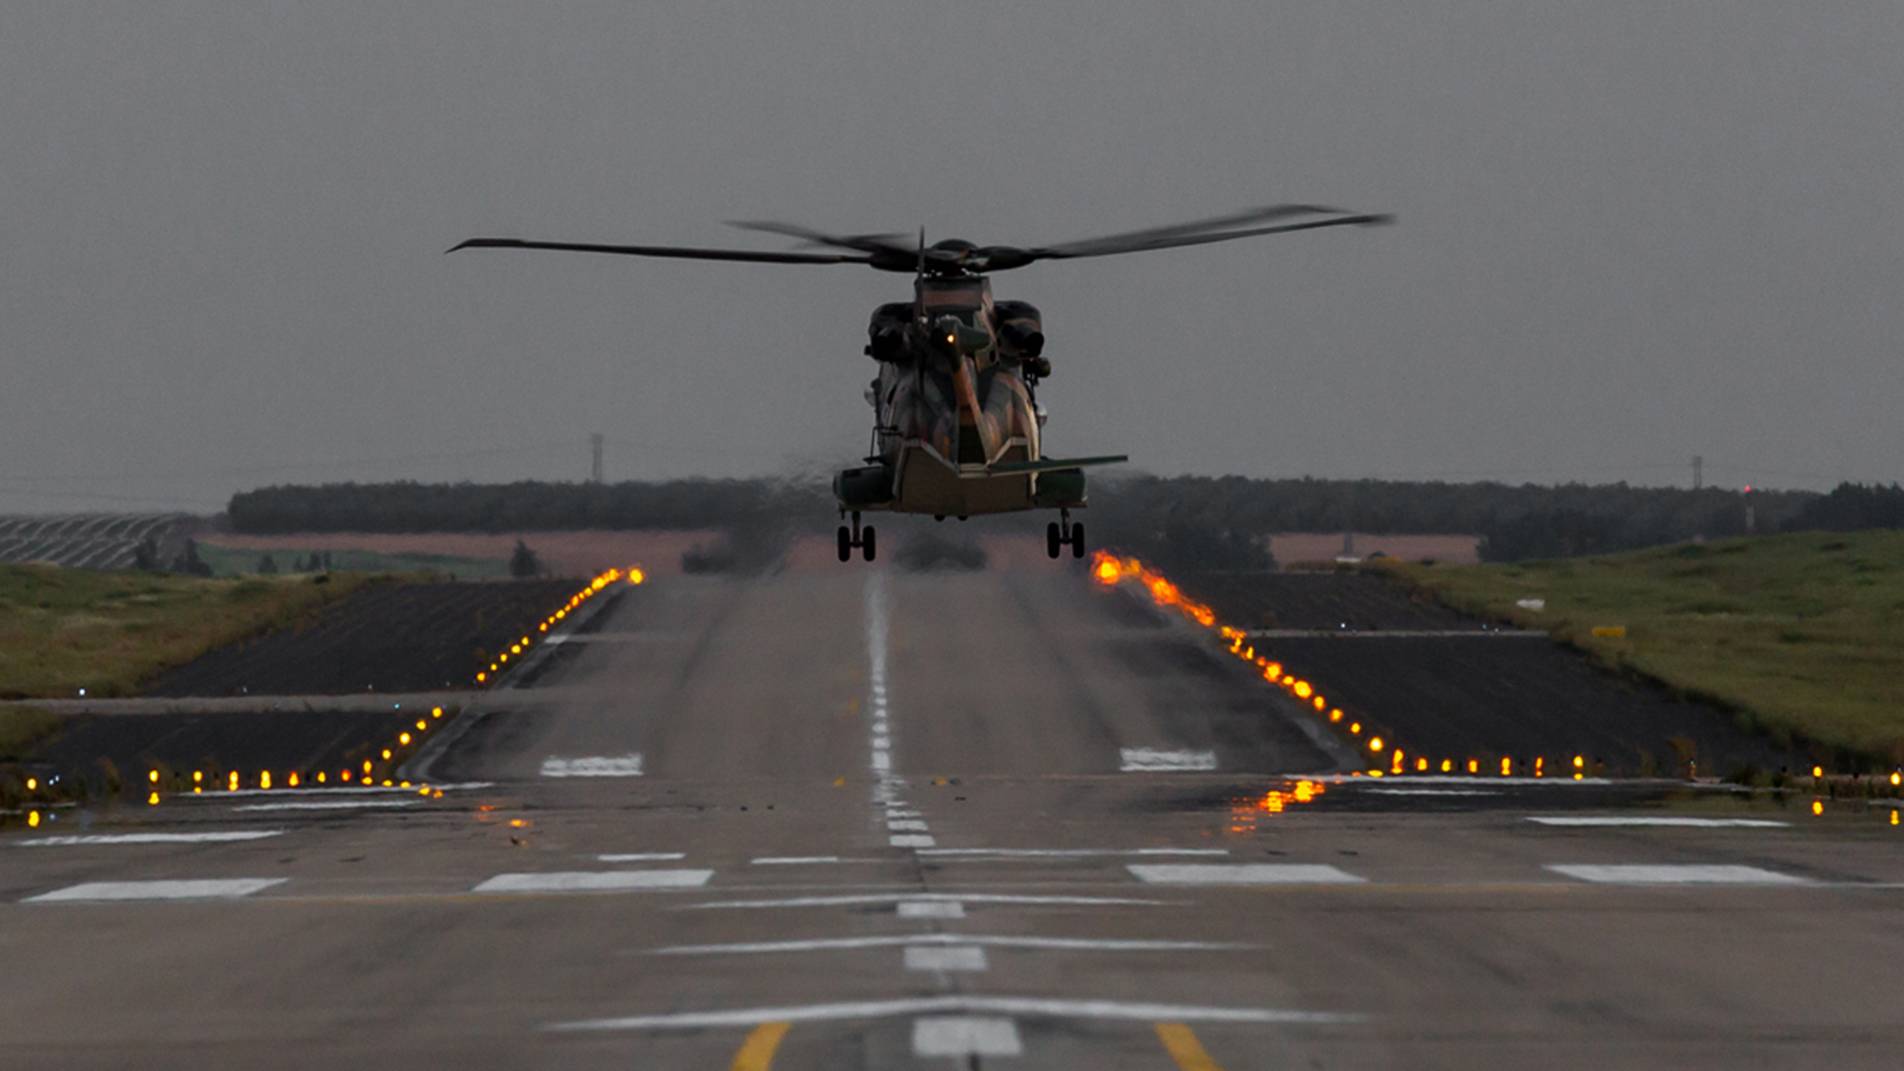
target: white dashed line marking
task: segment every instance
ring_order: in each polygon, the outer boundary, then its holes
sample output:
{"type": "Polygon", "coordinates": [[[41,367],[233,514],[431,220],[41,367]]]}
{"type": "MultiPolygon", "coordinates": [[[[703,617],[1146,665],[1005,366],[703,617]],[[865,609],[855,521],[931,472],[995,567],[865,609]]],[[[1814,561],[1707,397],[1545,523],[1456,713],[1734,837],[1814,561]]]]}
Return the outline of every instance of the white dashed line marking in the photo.
{"type": "Polygon", "coordinates": [[[899,918],[917,918],[958,919],[966,917],[963,903],[958,901],[943,902],[929,901],[901,901],[896,906],[896,912],[899,918]]]}
{"type": "Polygon", "coordinates": [[[913,1023],[912,1044],[914,1055],[922,1057],[1022,1056],[1023,1047],[1014,1021],[1006,1017],[938,1016],[917,1018],[913,1023]]]}
{"type": "Polygon", "coordinates": [[[1807,879],[1750,866],[1721,864],[1681,865],[1646,864],[1642,865],[1557,864],[1546,867],[1552,871],[1582,881],[1607,884],[1640,885],[1750,885],[1796,886],[1815,884],[1807,879]]]}
{"type": "Polygon", "coordinates": [[[231,809],[234,813],[239,812],[337,811],[341,810],[401,808],[415,806],[420,801],[416,799],[364,799],[356,800],[289,802],[241,805],[231,809]]]}
{"type": "Polygon", "coordinates": [[[1120,768],[1123,772],[1208,771],[1216,769],[1216,756],[1214,751],[1168,750],[1145,748],[1125,748],[1120,750],[1120,768]]]}
{"type": "Polygon", "coordinates": [[[165,880],[84,883],[27,898],[24,902],[75,902],[230,899],[242,898],[285,882],[284,878],[247,878],[243,879],[165,880]]]}
{"type": "Polygon", "coordinates": [[[904,948],[903,959],[905,969],[915,971],[946,971],[979,972],[987,970],[989,965],[984,950],[978,947],[967,945],[942,946],[936,945],[910,945],[904,948]]]}
{"type": "Polygon", "coordinates": [[[917,819],[889,819],[886,824],[889,831],[896,832],[916,831],[921,832],[928,830],[928,826],[925,821],[917,819]]]}
{"type": "Polygon", "coordinates": [[[622,756],[554,757],[545,758],[540,769],[540,775],[545,778],[611,777],[638,777],[643,775],[643,756],[639,753],[630,753],[622,756]]]}
{"type": "Polygon", "coordinates": [[[607,863],[623,863],[669,861],[678,861],[685,858],[685,852],[642,852],[640,853],[617,853],[599,854],[594,857],[597,861],[607,863]]]}
{"type": "Polygon", "coordinates": [[[1243,950],[1262,946],[1223,942],[1111,938],[1078,938],[996,935],[938,934],[915,934],[671,946],[653,950],[649,955],[673,955],[773,954],[778,953],[857,950],[894,947],[959,946],[1069,952],[1214,951],[1243,950]]]}
{"type": "Polygon", "coordinates": [[[1528,816],[1525,820],[1541,825],[1559,827],[1672,827],[1699,828],[1787,828],[1789,823],[1782,821],[1761,819],[1684,817],[1674,816],[1528,816]]]}
{"type": "Polygon", "coordinates": [[[284,830],[259,830],[255,831],[211,831],[195,833],[138,833],[53,836],[28,839],[15,842],[18,847],[51,847],[109,845],[139,845],[242,842],[281,836],[284,830]]]}
{"type": "Polygon", "coordinates": [[[1366,880],[1329,865],[1317,864],[1128,864],[1127,869],[1140,880],[1151,884],[1207,885],[1360,884],[1366,880]]]}
{"type": "Polygon", "coordinates": [[[839,856],[780,856],[776,857],[757,857],[750,860],[750,865],[803,865],[836,864],[848,861],[839,856]]]}
{"type": "Polygon", "coordinates": [[[472,891],[479,893],[554,892],[599,892],[698,887],[706,884],[712,876],[712,870],[650,870],[642,871],[511,873],[499,874],[475,886],[472,891]]]}
{"type": "Polygon", "coordinates": [[[1168,906],[1172,901],[1119,897],[1104,897],[1057,895],[961,893],[913,893],[846,894],[787,898],[715,901],[684,905],[689,909],[744,909],[849,906],[913,903],[1007,904],[1029,906],[1168,906]]]}
{"type": "Polygon", "coordinates": [[[1027,858],[1050,857],[1061,858],[1182,856],[1203,857],[1225,857],[1229,855],[1228,849],[1214,848],[1078,849],[949,848],[920,849],[918,855],[936,858],[1027,858]]]}
{"type": "Polygon", "coordinates": [[[937,845],[934,837],[928,835],[914,834],[898,834],[890,837],[889,842],[892,847],[903,848],[929,848],[937,845]]]}

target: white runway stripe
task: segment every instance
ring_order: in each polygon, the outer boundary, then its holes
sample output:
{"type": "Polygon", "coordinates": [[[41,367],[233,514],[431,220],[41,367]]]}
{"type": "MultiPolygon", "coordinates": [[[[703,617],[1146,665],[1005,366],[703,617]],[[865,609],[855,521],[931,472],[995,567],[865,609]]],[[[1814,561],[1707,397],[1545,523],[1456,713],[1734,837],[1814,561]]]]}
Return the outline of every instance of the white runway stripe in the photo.
{"type": "Polygon", "coordinates": [[[232,899],[249,896],[289,880],[282,878],[247,878],[243,879],[164,880],[83,883],[27,898],[24,902],[79,902],[232,899]]]}
{"type": "Polygon", "coordinates": [[[540,776],[547,778],[607,777],[638,777],[643,775],[643,756],[639,753],[630,753],[622,756],[553,757],[545,758],[540,769],[540,776]]]}
{"type": "Polygon", "coordinates": [[[1721,864],[1681,865],[1644,864],[1638,865],[1555,864],[1546,869],[1586,882],[1631,885],[1755,885],[1798,886],[1815,884],[1807,879],[1750,866],[1721,864]]]}
{"type": "Polygon", "coordinates": [[[1060,895],[952,893],[909,893],[848,894],[786,898],[715,901],[684,905],[688,909],[749,909],[795,907],[816,907],[911,903],[945,902],[1059,906],[1166,906],[1172,901],[1118,897],[1103,897],[1060,895]]]}
{"type": "Polygon", "coordinates": [[[212,831],[189,833],[138,833],[50,836],[17,841],[14,845],[22,847],[62,847],[66,846],[225,843],[257,840],[280,836],[285,830],[259,830],[255,831],[212,831]]]}
{"type": "Polygon", "coordinates": [[[1559,827],[1674,827],[1697,828],[1786,828],[1790,823],[1776,820],[1733,818],[1711,818],[1668,816],[1528,816],[1526,820],[1537,824],[1559,827]]]}
{"type": "Polygon", "coordinates": [[[934,934],[874,935],[857,937],[671,946],[652,950],[649,955],[671,955],[769,954],[796,952],[856,950],[892,947],[947,946],[959,945],[1051,951],[1229,951],[1261,947],[1237,943],[1159,939],[1075,938],[997,935],[934,934]]]}
{"type": "Polygon", "coordinates": [[[1167,750],[1144,748],[1125,748],[1120,750],[1120,769],[1125,772],[1190,771],[1209,771],[1216,769],[1216,756],[1213,751],[1167,750]]]}
{"type": "Polygon", "coordinates": [[[839,856],[772,856],[768,857],[757,857],[750,860],[750,865],[806,865],[837,864],[849,861],[839,856]]]}
{"type": "Polygon", "coordinates": [[[401,808],[414,806],[420,801],[416,799],[362,799],[356,800],[290,802],[242,805],[231,809],[235,812],[333,811],[340,810],[401,808]]]}
{"type": "Polygon", "coordinates": [[[903,964],[905,969],[915,971],[948,971],[979,972],[987,970],[989,965],[983,948],[966,945],[950,945],[944,946],[915,944],[904,947],[903,964]]]}
{"type": "Polygon", "coordinates": [[[809,1022],[883,1018],[940,1013],[967,1013],[1144,1022],[1211,1022],[1265,1024],[1326,1024],[1359,1022],[1362,1015],[1282,1009],[998,996],[945,995],[919,998],[747,1008],[630,1016],[551,1023],[545,1029],[555,1031],[684,1030],[752,1026],[768,1021],[809,1022]]]}
{"type": "Polygon", "coordinates": [[[1313,864],[1128,864],[1127,869],[1141,881],[1157,884],[1200,885],[1360,884],[1366,880],[1329,865],[1313,864]]]}
{"type": "Polygon", "coordinates": [[[918,850],[918,855],[939,858],[971,858],[994,857],[1017,858],[1055,857],[1062,858],[1187,856],[1206,857],[1224,857],[1229,855],[1228,849],[1216,848],[1077,849],[968,848],[927,848],[918,850]]]}
{"type": "Polygon", "coordinates": [[[599,892],[698,887],[706,884],[712,876],[712,870],[650,870],[644,871],[509,873],[497,875],[475,886],[472,891],[480,893],[552,892],[599,892]]]}
{"type": "Polygon", "coordinates": [[[1020,1056],[1024,1050],[1014,1020],[1000,1017],[934,1016],[917,1018],[913,1023],[912,1045],[914,1056],[937,1057],[1020,1056]]]}
{"type": "Polygon", "coordinates": [[[896,915],[901,918],[917,918],[958,919],[966,917],[963,903],[956,901],[945,902],[923,901],[901,901],[896,906],[896,915]]]}
{"type": "Polygon", "coordinates": [[[936,845],[936,839],[930,835],[916,834],[896,834],[889,837],[889,842],[892,847],[903,848],[930,848],[936,845]]]}
{"type": "MultiPolygon", "coordinates": [[[[415,794],[420,786],[404,787],[366,786],[309,787],[291,788],[220,790],[176,796],[172,800],[179,803],[203,803],[243,797],[267,796],[276,798],[321,796],[338,797],[370,795],[415,794]]],[[[445,792],[478,790],[493,787],[493,782],[431,783],[430,787],[445,792]]]]}
{"type": "Polygon", "coordinates": [[[640,853],[619,853],[599,854],[595,856],[595,860],[606,863],[621,863],[667,861],[677,861],[685,858],[685,852],[642,852],[640,853]]]}

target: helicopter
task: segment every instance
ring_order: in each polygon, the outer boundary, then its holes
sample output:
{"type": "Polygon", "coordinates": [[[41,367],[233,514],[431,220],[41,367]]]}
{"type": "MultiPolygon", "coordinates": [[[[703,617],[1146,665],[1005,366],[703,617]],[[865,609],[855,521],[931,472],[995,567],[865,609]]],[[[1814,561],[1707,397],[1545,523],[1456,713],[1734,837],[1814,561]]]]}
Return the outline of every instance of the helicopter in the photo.
{"type": "Polygon", "coordinates": [[[1044,246],[979,245],[954,238],[926,244],[923,228],[915,244],[891,234],[834,235],[791,224],[750,220],[732,226],[802,241],[808,249],[781,252],[716,248],[559,242],[501,238],[468,238],[447,252],[471,248],[525,249],[776,264],[853,264],[914,276],[912,301],[883,304],[872,313],[865,352],[879,367],[864,396],[874,411],[870,448],[861,465],[839,471],[832,483],[842,522],[837,531],[838,558],[849,562],[857,549],[868,563],[877,557],[876,529],[861,514],[880,511],[966,519],[973,515],[1055,508],[1060,516],[1046,526],[1046,553],[1055,560],[1067,547],[1076,559],[1086,554],[1085,528],[1070,513],[1087,505],[1085,468],[1128,461],[1127,454],[1053,459],[1041,450],[1047,412],[1037,399],[1037,388],[1051,373],[1040,310],[1024,301],[994,299],[988,275],[1048,260],[1079,259],[1334,227],[1389,224],[1393,217],[1307,204],[1276,204],[1193,221],[1044,246]]]}

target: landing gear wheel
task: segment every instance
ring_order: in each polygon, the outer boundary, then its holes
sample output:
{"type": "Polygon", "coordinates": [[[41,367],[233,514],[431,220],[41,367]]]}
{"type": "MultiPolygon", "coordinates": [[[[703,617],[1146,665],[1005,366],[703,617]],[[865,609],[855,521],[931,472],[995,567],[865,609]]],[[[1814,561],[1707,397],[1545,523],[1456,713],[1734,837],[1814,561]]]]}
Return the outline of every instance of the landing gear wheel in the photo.
{"type": "Polygon", "coordinates": [[[1046,541],[1048,556],[1053,559],[1059,558],[1062,541],[1058,523],[1054,521],[1047,524],[1046,541]]]}
{"type": "Polygon", "coordinates": [[[849,530],[844,524],[837,529],[837,549],[839,561],[843,563],[851,560],[852,554],[852,542],[849,530]]]}
{"type": "Polygon", "coordinates": [[[1080,523],[1074,523],[1071,527],[1070,545],[1074,559],[1080,559],[1084,557],[1086,547],[1084,525],[1080,523]]]}
{"type": "Polygon", "coordinates": [[[876,529],[870,525],[862,529],[861,544],[863,559],[868,562],[874,561],[876,557],[876,529]]]}

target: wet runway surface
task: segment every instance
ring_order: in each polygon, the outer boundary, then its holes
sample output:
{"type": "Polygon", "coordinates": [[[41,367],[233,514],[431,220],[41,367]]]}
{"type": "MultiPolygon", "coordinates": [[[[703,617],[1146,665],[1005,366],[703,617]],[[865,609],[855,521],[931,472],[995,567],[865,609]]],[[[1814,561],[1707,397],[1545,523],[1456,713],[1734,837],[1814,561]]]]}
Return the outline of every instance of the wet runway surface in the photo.
{"type": "Polygon", "coordinates": [[[1783,809],[1652,784],[1343,776],[1357,759],[1201,637],[1077,576],[1028,572],[934,577],[853,568],[759,580],[671,579],[619,600],[525,690],[498,693],[410,766],[435,790],[211,794],[135,811],[84,813],[0,838],[0,1063],[9,1066],[331,1066],[341,1059],[436,1066],[800,1068],[998,1066],[1170,1069],[1320,1067],[1895,1065],[1904,1035],[1897,994],[1904,977],[1904,836],[1883,811],[1783,809]]]}

